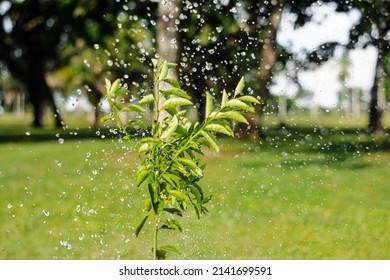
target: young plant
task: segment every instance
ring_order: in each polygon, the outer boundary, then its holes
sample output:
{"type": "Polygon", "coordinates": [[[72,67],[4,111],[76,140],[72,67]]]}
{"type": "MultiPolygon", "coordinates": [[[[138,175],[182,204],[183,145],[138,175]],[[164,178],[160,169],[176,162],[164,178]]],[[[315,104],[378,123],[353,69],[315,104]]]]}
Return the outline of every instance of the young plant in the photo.
{"type": "Polygon", "coordinates": [[[143,96],[137,103],[123,104],[117,100],[122,94],[127,94],[128,90],[120,86],[120,79],[113,82],[106,80],[107,99],[111,107],[111,114],[102,118],[102,121],[112,120],[117,123],[124,136],[140,160],[135,182],[136,187],[144,186],[147,196],[144,205],[146,214],[139,220],[135,227],[135,233],[137,237],[149,220],[153,227],[154,233],[152,251],[154,259],[165,259],[168,252],[180,253],[178,249],[172,245],[158,246],[158,235],[161,230],[175,230],[182,231],[182,227],[178,219],[192,206],[198,217],[207,212],[205,205],[211,197],[205,195],[203,190],[199,183],[203,177],[205,165],[201,165],[199,158],[202,153],[202,147],[207,146],[219,152],[219,145],[216,139],[216,134],[222,134],[233,137],[234,135],[232,128],[234,122],[248,123],[243,114],[247,112],[254,112],[253,105],[260,102],[250,95],[241,95],[244,88],[244,78],[240,80],[233,94],[229,96],[225,90],[222,93],[222,101],[219,107],[214,106],[213,98],[210,93],[206,92],[206,109],[204,123],[192,122],[187,118],[185,108],[193,105],[189,95],[182,89],[177,81],[168,77],[168,71],[177,66],[164,60],[160,63],[153,58],[154,72],[154,92],[143,96]],[[129,112],[142,114],[146,112],[145,106],[152,106],[153,110],[153,122],[149,128],[138,120],[122,121],[121,115],[129,112]],[[133,132],[140,128],[144,129],[142,135],[133,132]],[[163,83],[169,84],[171,88],[162,87],[163,83]]]}

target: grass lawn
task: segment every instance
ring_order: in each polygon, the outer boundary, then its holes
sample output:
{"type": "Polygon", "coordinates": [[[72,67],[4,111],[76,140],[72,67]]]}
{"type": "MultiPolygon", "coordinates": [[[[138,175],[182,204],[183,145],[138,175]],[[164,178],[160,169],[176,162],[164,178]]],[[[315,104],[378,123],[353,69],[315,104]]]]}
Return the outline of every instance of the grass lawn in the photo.
{"type": "MultiPolygon", "coordinates": [[[[334,130],[317,126],[306,128],[292,128],[279,131],[268,129],[261,142],[222,140],[222,149],[219,154],[206,149],[203,160],[207,165],[203,186],[214,196],[209,205],[210,213],[198,220],[192,212],[182,222],[184,232],[161,236],[163,244],[174,244],[183,251],[181,255],[169,255],[169,259],[390,259],[390,175],[390,143],[388,138],[372,139],[362,132],[346,129],[334,130]]],[[[136,238],[132,230],[142,211],[144,190],[133,187],[135,162],[126,145],[115,140],[105,132],[92,133],[93,137],[86,137],[79,128],[47,133],[35,138],[40,132],[31,130],[29,135],[20,133],[0,144],[0,259],[147,259],[151,244],[151,231],[146,227],[145,233],[136,238]]]]}

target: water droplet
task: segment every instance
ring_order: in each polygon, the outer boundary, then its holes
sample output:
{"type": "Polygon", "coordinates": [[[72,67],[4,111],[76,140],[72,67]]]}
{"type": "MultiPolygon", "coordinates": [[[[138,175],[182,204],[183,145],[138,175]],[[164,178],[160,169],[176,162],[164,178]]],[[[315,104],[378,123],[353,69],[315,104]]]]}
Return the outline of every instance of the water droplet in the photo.
{"type": "Polygon", "coordinates": [[[72,245],[66,241],[60,241],[60,244],[65,247],[69,250],[72,248],[72,245]]]}

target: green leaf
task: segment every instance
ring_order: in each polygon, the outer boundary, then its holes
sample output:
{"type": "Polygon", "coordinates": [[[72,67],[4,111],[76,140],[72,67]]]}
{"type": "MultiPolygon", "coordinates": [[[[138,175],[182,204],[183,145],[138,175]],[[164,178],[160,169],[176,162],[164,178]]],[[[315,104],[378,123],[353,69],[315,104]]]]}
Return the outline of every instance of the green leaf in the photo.
{"type": "Polygon", "coordinates": [[[225,89],[223,91],[221,104],[221,108],[225,107],[226,103],[228,100],[228,95],[225,89]]]}
{"type": "Polygon", "coordinates": [[[157,260],[164,260],[166,259],[167,251],[165,250],[158,250],[160,249],[156,250],[156,254],[157,260]]]}
{"type": "Polygon", "coordinates": [[[130,92],[129,90],[124,88],[121,88],[112,93],[116,96],[114,97],[117,97],[121,95],[126,94],[130,92]]]}
{"type": "Polygon", "coordinates": [[[217,142],[217,141],[214,136],[206,131],[201,130],[199,133],[207,142],[210,146],[210,148],[212,148],[218,152],[219,152],[219,146],[217,142]]]}
{"type": "Polygon", "coordinates": [[[154,102],[155,99],[153,94],[149,94],[145,96],[139,101],[139,104],[145,104],[154,102]]]}
{"type": "Polygon", "coordinates": [[[169,245],[164,246],[160,247],[160,250],[163,250],[172,252],[177,254],[181,254],[181,253],[175,246],[169,245]]]}
{"type": "Polygon", "coordinates": [[[144,207],[147,212],[148,212],[150,211],[152,207],[152,203],[150,198],[147,198],[144,202],[144,207]]]}
{"type": "Polygon", "coordinates": [[[109,79],[105,78],[105,85],[107,92],[110,92],[111,86],[111,81],[109,79]]]}
{"type": "Polygon", "coordinates": [[[121,108],[121,112],[137,112],[144,113],[147,111],[142,107],[141,106],[134,104],[132,104],[128,106],[123,108],[122,110],[121,108]]]}
{"type": "Polygon", "coordinates": [[[168,193],[172,195],[181,200],[185,201],[187,198],[186,194],[185,194],[182,192],[177,190],[171,189],[166,190],[168,191],[168,193]]]}
{"type": "Polygon", "coordinates": [[[177,160],[186,165],[190,166],[192,168],[198,168],[198,166],[193,160],[186,158],[178,158],[177,160]]]}
{"type": "Polygon", "coordinates": [[[206,106],[205,117],[208,118],[212,112],[213,108],[213,99],[210,93],[207,90],[206,95],[206,106]]]}
{"type": "Polygon", "coordinates": [[[152,58],[151,61],[154,67],[155,68],[156,68],[158,64],[158,60],[154,58],[152,58]]]}
{"type": "Polygon", "coordinates": [[[138,154],[145,153],[143,154],[147,154],[147,152],[151,151],[153,147],[153,144],[149,143],[145,143],[141,144],[138,150],[138,154]]]}
{"type": "Polygon", "coordinates": [[[168,64],[167,66],[166,62],[163,62],[160,73],[159,77],[159,81],[163,81],[167,76],[168,72],[168,64]]]}
{"type": "Polygon", "coordinates": [[[194,183],[193,184],[189,184],[188,187],[190,191],[195,197],[195,198],[199,205],[202,204],[203,200],[203,192],[200,186],[194,183]]]}
{"type": "Polygon", "coordinates": [[[183,217],[183,214],[181,210],[176,208],[164,208],[164,212],[165,211],[171,214],[181,216],[179,217],[183,217]]]}
{"type": "Polygon", "coordinates": [[[100,120],[100,122],[105,122],[109,120],[114,120],[116,119],[112,116],[107,115],[107,116],[102,117],[100,120]]]}
{"type": "Polygon", "coordinates": [[[206,126],[205,125],[205,130],[211,131],[217,133],[225,134],[226,135],[231,136],[233,137],[234,135],[230,128],[227,127],[220,124],[210,124],[206,126]]]}
{"type": "Polygon", "coordinates": [[[138,236],[146,222],[149,217],[149,215],[148,215],[144,217],[139,220],[135,227],[135,234],[137,238],[138,236]]]}
{"type": "Polygon", "coordinates": [[[196,176],[201,177],[203,177],[203,172],[193,160],[186,158],[178,158],[177,160],[184,164],[185,165],[190,167],[196,176]]]}
{"type": "Polygon", "coordinates": [[[210,195],[208,196],[203,198],[202,204],[206,204],[207,203],[211,200],[212,196],[210,195]]]}
{"type": "Polygon", "coordinates": [[[183,90],[179,88],[170,88],[166,90],[161,90],[161,92],[164,96],[164,97],[168,98],[172,95],[173,95],[187,99],[190,99],[190,96],[183,90]]]}
{"type": "Polygon", "coordinates": [[[111,85],[110,89],[109,90],[110,94],[114,95],[117,90],[119,89],[120,83],[120,79],[116,79],[111,85]]]}
{"type": "Polygon", "coordinates": [[[141,139],[140,138],[139,143],[150,143],[159,144],[160,141],[158,141],[160,140],[152,137],[145,137],[141,139]]]}
{"type": "Polygon", "coordinates": [[[254,97],[249,95],[244,95],[246,96],[242,96],[238,98],[240,100],[244,102],[249,103],[260,104],[259,100],[254,97]]]}
{"type": "Polygon", "coordinates": [[[180,86],[178,82],[174,79],[167,78],[163,80],[165,81],[163,82],[165,82],[176,88],[180,88],[180,86]]]}
{"type": "Polygon", "coordinates": [[[186,106],[194,104],[189,100],[181,97],[176,97],[174,98],[173,98],[166,100],[161,108],[161,110],[165,110],[173,108],[179,106],[186,106]]]}
{"type": "Polygon", "coordinates": [[[173,187],[179,188],[180,186],[180,178],[177,176],[173,174],[169,173],[166,173],[162,174],[162,177],[165,181],[166,182],[173,187]]]}
{"type": "Polygon", "coordinates": [[[166,128],[161,136],[161,139],[166,139],[170,137],[173,132],[175,132],[176,129],[178,125],[178,119],[176,115],[174,115],[166,128]]]}
{"type": "Polygon", "coordinates": [[[236,111],[229,111],[227,112],[220,112],[213,117],[216,119],[228,119],[235,120],[235,121],[243,123],[248,124],[248,122],[244,116],[238,112],[236,111]]]}
{"type": "Polygon", "coordinates": [[[160,201],[154,204],[155,210],[156,215],[159,215],[164,211],[165,207],[165,201],[163,200],[160,201]]]}
{"type": "Polygon", "coordinates": [[[146,130],[147,129],[147,125],[139,120],[129,120],[128,124],[127,122],[127,127],[133,128],[136,129],[142,129],[146,130]]]}
{"type": "Polygon", "coordinates": [[[166,62],[166,63],[168,67],[168,69],[174,68],[177,67],[177,64],[175,63],[166,62]]]}
{"type": "Polygon", "coordinates": [[[162,225],[161,228],[166,229],[178,230],[182,232],[182,228],[179,222],[175,220],[166,219],[162,221],[162,225]]]}
{"type": "Polygon", "coordinates": [[[155,213],[157,212],[158,192],[158,185],[154,182],[148,184],[148,190],[151,200],[155,213]]]}
{"type": "Polygon", "coordinates": [[[238,99],[232,99],[228,101],[227,101],[224,107],[227,107],[237,109],[241,109],[241,110],[254,113],[255,112],[253,107],[238,99]]]}
{"type": "Polygon", "coordinates": [[[149,173],[149,168],[146,166],[142,166],[138,171],[136,175],[136,187],[138,187],[144,182],[147,177],[149,173]]]}
{"type": "Polygon", "coordinates": [[[244,77],[241,77],[241,78],[237,85],[235,89],[234,96],[235,97],[242,92],[245,86],[245,82],[244,77]]]}

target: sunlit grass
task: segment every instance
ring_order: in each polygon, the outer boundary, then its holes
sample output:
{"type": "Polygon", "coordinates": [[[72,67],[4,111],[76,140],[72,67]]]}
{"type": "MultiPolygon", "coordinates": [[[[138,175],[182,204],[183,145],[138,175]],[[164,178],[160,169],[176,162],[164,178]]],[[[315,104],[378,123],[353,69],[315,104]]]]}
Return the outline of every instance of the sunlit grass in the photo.
{"type": "MultiPolygon", "coordinates": [[[[390,155],[388,138],[374,139],[362,133],[323,129],[292,129],[279,132],[267,129],[265,138],[260,142],[222,140],[222,150],[219,154],[206,149],[203,160],[207,163],[206,174],[202,184],[214,196],[209,205],[210,213],[200,219],[183,219],[184,234],[162,235],[167,244],[174,244],[182,250],[182,254],[168,256],[177,259],[390,259],[390,235],[386,233],[390,227],[390,183],[388,179],[390,155]]],[[[135,239],[133,228],[142,210],[144,190],[133,187],[135,161],[125,144],[93,134],[96,138],[75,139],[69,133],[75,129],[64,130],[61,135],[66,135],[63,145],[54,134],[42,142],[7,142],[0,145],[0,259],[148,259],[151,246],[150,233],[147,226],[145,234],[135,239]]]]}

